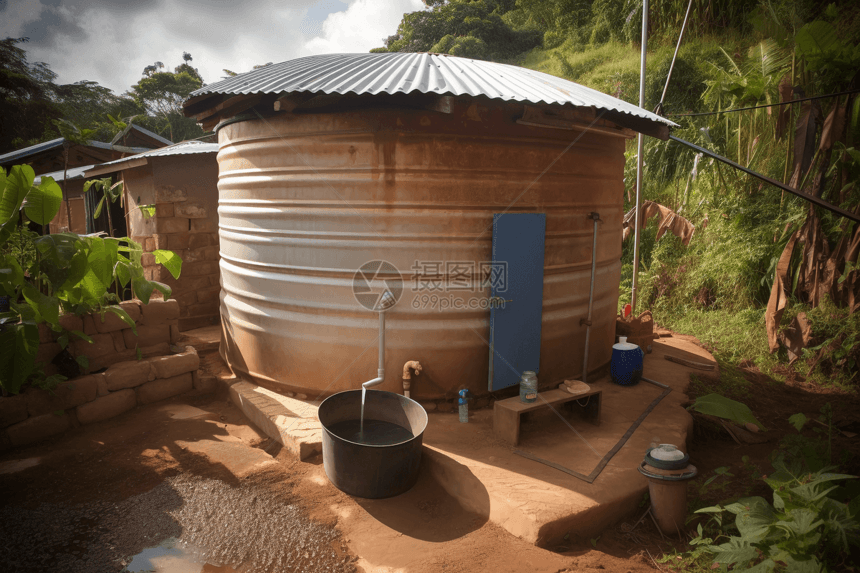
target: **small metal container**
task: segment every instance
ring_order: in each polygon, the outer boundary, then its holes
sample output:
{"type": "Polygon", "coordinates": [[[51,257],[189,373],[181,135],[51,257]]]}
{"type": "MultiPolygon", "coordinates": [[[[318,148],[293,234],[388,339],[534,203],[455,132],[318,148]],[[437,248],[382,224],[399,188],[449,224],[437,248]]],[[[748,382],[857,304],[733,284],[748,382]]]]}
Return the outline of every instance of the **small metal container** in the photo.
{"type": "Polygon", "coordinates": [[[521,377],[520,384],[520,398],[522,403],[531,403],[536,402],[538,390],[538,383],[536,373],[532,371],[524,371],[521,377]]]}

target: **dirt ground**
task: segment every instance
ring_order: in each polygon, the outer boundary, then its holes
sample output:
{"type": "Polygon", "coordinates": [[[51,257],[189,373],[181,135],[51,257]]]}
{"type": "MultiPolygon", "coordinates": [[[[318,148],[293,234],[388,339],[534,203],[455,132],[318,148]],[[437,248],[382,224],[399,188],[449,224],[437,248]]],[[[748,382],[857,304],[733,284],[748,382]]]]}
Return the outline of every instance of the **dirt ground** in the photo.
{"type": "MultiPolygon", "coordinates": [[[[3,571],[120,571],[135,554],[168,538],[177,538],[207,573],[297,571],[461,572],[481,570],[506,571],[598,571],[614,573],[666,570],[662,555],[686,549],[686,540],[663,538],[649,519],[639,520],[646,507],[587,542],[540,549],[508,534],[479,515],[467,513],[425,471],[412,491],[388,500],[356,500],[335,489],[326,479],[319,456],[306,464],[255,430],[225,394],[205,395],[190,393],[168,401],[139,408],[117,419],[80,428],[54,440],[0,454],[0,534],[4,539],[0,552],[3,571]]],[[[742,372],[750,383],[745,401],[768,430],[765,444],[739,445],[718,429],[698,425],[690,457],[701,473],[688,490],[691,508],[744,495],[764,494],[767,490],[753,477],[770,472],[770,455],[784,435],[797,431],[787,423],[790,415],[801,412],[813,419],[826,401],[834,406],[834,418],[846,428],[860,421],[858,397],[806,385],[802,380],[778,384],[750,367],[742,372]],[[720,478],[707,487],[702,484],[720,467],[728,467],[733,478],[720,478]]],[[[858,454],[858,438],[836,435],[833,451],[858,454]]],[[[703,377],[698,389],[719,391],[720,381],[703,377]]],[[[859,458],[856,454],[844,469],[856,473],[859,458]]]]}

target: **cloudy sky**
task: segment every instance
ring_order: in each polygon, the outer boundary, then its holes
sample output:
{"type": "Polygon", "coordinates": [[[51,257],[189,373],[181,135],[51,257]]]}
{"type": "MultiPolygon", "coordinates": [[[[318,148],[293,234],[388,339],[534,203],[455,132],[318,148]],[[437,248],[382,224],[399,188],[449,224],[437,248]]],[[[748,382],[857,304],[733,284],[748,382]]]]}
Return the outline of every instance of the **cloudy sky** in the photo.
{"type": "Polygon", "coordinates": [[[0,37],[29,37],[30,41],[23,45],[31,62],[44,61],[58,74],[57,83],[71,83],[83,80],[93,80],[121,94],[138,81],[145,66],[160,60],[170,69],[181,63],[184,50],[190,53],[205,82],[212,83],[221,79],[225,68],[238,72],[249,71],[255,64],[276,63],[305,55],[342,52],[364,52],[383,45],[383,38],[395,33],[404,13],[423,9],[422,0],[51,0],[0,0],[0,37]]]}

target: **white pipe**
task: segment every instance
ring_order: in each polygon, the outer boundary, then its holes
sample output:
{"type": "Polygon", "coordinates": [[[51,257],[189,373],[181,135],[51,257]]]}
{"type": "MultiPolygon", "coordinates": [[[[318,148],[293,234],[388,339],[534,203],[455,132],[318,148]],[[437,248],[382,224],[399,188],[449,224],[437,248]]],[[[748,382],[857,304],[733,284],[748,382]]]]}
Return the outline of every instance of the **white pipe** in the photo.
{"type": "Polygon", "coordinates": [[[383,382],[384,378],[385,335],[385,311],[379,311],[379,334],[378,339],[379,343],[378,352],[378,373],[377,377],[362,384],[362,387],[366,389],[377,385],[383,382]]]}
{"type": "MultiPolygon", "coordinates": [[[[631,295],[631,312],[635,314],[637,298],[639,257],[640,225],[640,206],[642,181],[644,137],[639,132],[638,137],[636,194],[635,211],[635,221],[633,275],[631,295]]],[[[640,67],[640,82],[639,107],[644,109],[645,89],[645,78],[647,43],[648,11],[648,0],[643,0],[643,13],[640,67]]]]}
{"type": "Polygon", "coordinates": [[[590,337],[590,330],[592,318],[593,302],[596,268],[596,255],[597,239],[598,223],[600,219],[598,212],[593,212],[589,214],[594,221],[591,279],[587,319],[586,320],[586,331],[584,357],[583,362],[582,381],[587,383],[588,360],[590,337]]]}

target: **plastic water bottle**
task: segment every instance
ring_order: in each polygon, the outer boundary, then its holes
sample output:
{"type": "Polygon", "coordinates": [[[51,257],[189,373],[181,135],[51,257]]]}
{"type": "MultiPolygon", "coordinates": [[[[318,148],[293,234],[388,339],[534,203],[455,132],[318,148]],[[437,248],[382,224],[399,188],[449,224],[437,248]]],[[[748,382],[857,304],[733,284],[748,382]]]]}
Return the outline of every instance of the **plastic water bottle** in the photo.
{"type": "Polygon", "coordinates": [[[464,389],[459,391],[459,398],[458,402],[459,406],[459,421],[462,423],[468,423],[468,389],[464,389]]]}
{"type": "Polygon", "coordinates": [[[522,403],[531,403],[536,402],[538,390],[538,383],[536,373],[533,371],[524,371],[520,381],[520,398],[522,403]]]}

